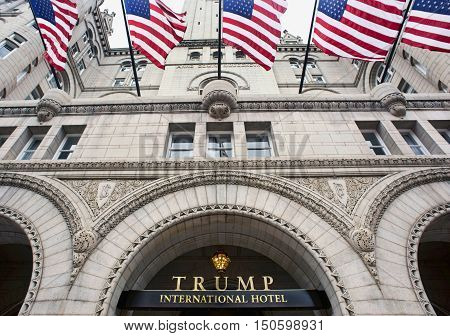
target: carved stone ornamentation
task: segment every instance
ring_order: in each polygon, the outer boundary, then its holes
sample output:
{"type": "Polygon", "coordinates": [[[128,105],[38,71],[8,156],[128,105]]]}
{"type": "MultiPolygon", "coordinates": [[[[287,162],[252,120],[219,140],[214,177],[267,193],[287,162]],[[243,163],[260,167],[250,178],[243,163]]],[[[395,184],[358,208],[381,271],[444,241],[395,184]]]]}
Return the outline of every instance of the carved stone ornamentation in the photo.
{"type": "Polygon", "coordinates": [[[343,302],[343,307],[348,315],[356,315],[352,300],[348,291],[338,271],[324,251],[306,234],[291,224],[273,215],[261,210],[244,206],[224,204],[215,204],[194,208],[188,209],[164,219],[142,233],[125,251],[116,261],[103,287],[96,306],[96,315],[103,315],[107,311],[105,303],[110,301],[117,280],[123,273],[134,257],[148,242],[156,237],[161,230],[168,227],[197,216],[213,215],[225,213],[226,214],[237,214],[264,221],[271,225],[279,227],[299,241],[310,250],[310,251],[319,261],[329,278],[333,278],[335,285],[335,289],[340,296],[343,302]]]}
{"type": "Polygon", "coordinates": [[[71,99],[69,95],[65,92],[61,90],[57,89],[51,89],[45,93],[44,97],[39,101],[36,107],[36,112],[38,120],[42,123],[51,120],[52,118],[60,113],[62,109],[62,105],[67,104],[71,99]]]}
{"type": "Polygon", "coordinates": [[[389,83],[384,83],[379,85],[378,85],[372,90],[370,94],[374,97],[380,100],[381,105],[386,108],[389,112],[395,116],[399,117],[403,117],[406,113],[407,103],[405,96],[395,87],[389,83]]]}
{"type": "Polygon", "coordinates": [[[152,182],[152,179],[138,180],[84,180],[74,179],[72,180],[64,180],[64,182],[77,192],[82,197],[93,212],[94,217],[97,217],[103,209],[105,209],[124,196],[152,182]]]}
{"type": "Polygon", "coordinates": [[[375,236],[373,232],[368,228],[355,228],[350,234],[350,240],[351,238],[353,244],[359,251],[364,252],[371,252],[374,250],[375,244],[375,236]]]}
{"type": "Polygon", "coordinates": [[[297,179],[298,183],[316,192],[325,197],[343,209],[349,214],[351,214],[358,201],[369,188],[381,178],[380,176],[355,177],[329,178],[325,177],[309,178],[301,178],[297,179]]]}
{"type": "Polygon", "coordinates": [[[232,110],[237,108],[236,89],[232,84],[226,81],[222,80],[216,80],[207,84],[203,90],[203,96],[202,107],[207,110],[210,116],[215,119],[221,120],[226,118],[230,116],[232,110]]]}
{"type": "Polygon", "coordinates": [[[74,234],[73,240],[73,244],[74,252],[79,253],[85,252],[89,252],[95,245],[97,240],[94,232],[84,229],[82,229],[74,234]]]}

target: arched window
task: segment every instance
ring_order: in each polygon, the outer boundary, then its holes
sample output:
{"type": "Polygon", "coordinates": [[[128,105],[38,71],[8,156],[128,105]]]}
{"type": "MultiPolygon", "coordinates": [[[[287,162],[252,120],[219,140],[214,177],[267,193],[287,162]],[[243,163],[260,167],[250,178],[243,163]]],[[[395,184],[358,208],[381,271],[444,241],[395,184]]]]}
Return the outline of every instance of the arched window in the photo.
{"type": "Polygon", "coordinates": [[[201,53],[196,51],[195,52],[191,52],[189,56],[189,60],[192,61],[199,61],[201,56],[201,53]]]}
{"type": "Polygon", "coordinates": [[[245,52],[240,51],[236,51],[235,55],[236,59],[245,59],[246,57],[247,56],[243,53],[245,52]]]}
{"type": "Polygon", "coordinates": [[[310,69],[317,69],[317,65],[315,60],[311,58],[308,58],[307,63],[307,68],[310,69]]]}
{"type": "Polygon", "coordinates": [[[120,70],[122,72],[130,71],[131,69],[131,62],[129,61],[126,61],[122,62],[120,70]]]}
{"type": "Polygon", "coordinates": [[[295,58],[289,58],[289,61],[291,68],[296,69],[301,68],[301,63],[299,59],[295,58]]]}
{"type": "MultiPolygon", "coordinates": [[[[213,51],[212,57],[213,55],[213,59],[218,59],[219,55],[219,53],[220,52],[216,51],[214,53],[213,51]]],[[[220,53],[221,59],[223,59],[223,54],[222,52],[220,53]]]]}
{"type": "Polygon", "coordinates": [[[138,72],[142,72],[145,71],[146,68],[148,63],[146,62],[148,61],[142,60],[144,61],[139,61],[137,64],[137,70],[138,72]]]}

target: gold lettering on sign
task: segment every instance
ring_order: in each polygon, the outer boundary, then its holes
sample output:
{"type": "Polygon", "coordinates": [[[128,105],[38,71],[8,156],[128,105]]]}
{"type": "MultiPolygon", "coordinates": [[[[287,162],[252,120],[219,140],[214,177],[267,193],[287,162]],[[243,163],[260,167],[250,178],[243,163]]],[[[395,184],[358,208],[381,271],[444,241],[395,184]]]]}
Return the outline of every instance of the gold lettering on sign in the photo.
{"type": "Polygon", "coordinates": [[[205,291],[205,289],[203,285],[204,279],[203,277],[194,277],[194,289],[192,290],[196,291],[200,290],[205,291]],[[201,289],[198,289],[199,288],[201,289]]]}
{"type": "Polygon", "coordinates": [[[269,287],[269,285],[273,284],[273,280],[274,281],[272,277],[270,276],[263,276],[264,288],[264,290],[270,290],[269,287]]]}
{"type": "Polygon", "coordinates": [[[222,277],[216,276],[215,279],[216,290],[221,291],[225,291],[227,289],[228,283],[228,277],[224,277],[223,278],[225,282],[225,284],[223,288],[220,288],[220,280],[222,277]]]}
{"type": "Polygon", "coordinates": [[[248,290],[249,287],[251,288],[249,290],[254,291],[255,289],[254,284],[254,280],[253,282],[254,277],[252,276],[249,277],[247,282],[246,284],[241,276],[239,276],[237,277],[238,281],[238,288],[237,290],[248,290]],[[242,289],[241,288],[242,285],[242,289]]]}
{"type": "Polygon", "coordinates": [[[182,290],[181,289],[181,280],[186,280],[186,276],[174,276],[173,275],[172,280],[176,279],[177,280],[176,289],[178,291],[182,290]]]}

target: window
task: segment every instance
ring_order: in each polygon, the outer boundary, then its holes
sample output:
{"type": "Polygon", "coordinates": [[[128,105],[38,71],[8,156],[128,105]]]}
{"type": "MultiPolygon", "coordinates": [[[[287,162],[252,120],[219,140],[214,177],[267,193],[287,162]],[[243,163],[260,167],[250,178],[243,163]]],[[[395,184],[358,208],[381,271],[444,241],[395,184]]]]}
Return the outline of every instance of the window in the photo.
{"type": "Polygon", "coordinates": [[[81,137],[81,135],[67,135],[64,139],[62,143],[55,156],[55,159],[60,160],[69,160],[72,155],[81,137]]]}
{"type": "Polygon", "coordinates": [[[272,147],[271,142],[270,135],[268,131],[262,131],[260,132],[256,131],[246,132],[247,148],[247,154],[248,158],[264,158],[272,156],[272,147]]]}
{"type": "Polygon", "coordinates": [[[247,56],[243,53],[245,52],[240,51],[236,51],[235,55],[236,59],[245,59],[246,57],[247,56]]]}
{"type": "Polygon", "coordinates": [[[359,69],[362,63],[362,61],[360,60],[353,59],[352,61],[352,65],[357,69],[359,69]]]}
{"type": "Polygon", "coordinates": [[[194,61],[199,61],[201,56],[201,53],[199,52],[191,52],[189,56],[189,60],[194,61]]]}
{"type": "Polygon", "coordinates": [[[402,78],[398,86],[398,88],[401,92],[406,93],[417,93],[417,91],[408,83],[402,78]]]}
{"type": "MultiPolygon", "coordinates": [[[[218,59],[219,55],[219,53],[220,52],[216,51],[214,53],[213,51],[212,57],[213,55],[213,59],[218,59]]],[[[223,59],[223,52],[221,52],[220,55],[221,59],[223,59]]]]}
{"type": "Polygon", "coordinates": [[[439,91],[445,93],[449,93],[449,91],[448,86],[440,81],[438,83],[439,91]]]}
{"type": "Polygon", "coordinates": [[[429,154],[425,147],[420,141],[417,137],[412,130],[399,130],[402,136],[407,143],[415,154],[418,155],[422,155],[429,154]]]}
{"type": "MultiPolygon", "coordinates": [[[[134,78],[131,80],[130,86],[135,87],[136,86],[136,82],[134,78]]],[[[142,81],[140,80],[142,79],[138,77],[138,82],[142,81]]]]}
{"type": "Polygon", "coordinates": [[[170,158],[193,158],[193,143],[194,137],[193,133],[185,132],[171,132],[169,141],[168,156],[170,158]]]}
{"type": "Polygon", "coordinates": [[[43,92],[39,85],[34,89],[33,89],[29,95],[24,99],[28,100],[37,100],[43,97],[43,92]]]}
{"type": "Polygon", "coordinates": [[[319,76],[316,75],[312,76],[313,81],[311,82],[321,84],[325,84],[326,82],[323,76],[319,76]]]}
{"type": "Polygon", "coordinates": [[[89,59],[93,59],[95,54],[94,53],[94,52],[91,47],[90,49],[89,47],[88,54],[89,59]]]}
{"type": "Polygon", "coordinates": [[[207,145],[207,153],[209,157],[217,158],[222,157],[229,158],[233,157],[233,153],[232,134],[227,132],[217,132],[213,133],[208,133],[207,138],[208,138],[207,145]]]}
{"type": "Polygon", "coordinates": [[[448,143],[450,144],[450,130],[448,129],[439,129],[437,130],[440,134],[447,142],[448,143]]]}
{"type": "Polygon", "coordinates": [[[126,72],[131,70],[131,62],[127,61],[123,63],[122,64],[120,70],[122,72],[126,72]]]}
{"type": "MultiPolygon", "coordinates": [[[[376,85],[381,84],[382,78],[385,68],[385,64],[381,63],[378,67],[376,75],[376,85]]],[[[387,72],[385,82],[391,82],[392,79],[395,73],[395,70],[391,67],[390,66],[387,72]]]]}
{"type": "Polygon", "coordinates": [[[17,48],[18,48],[18,45],[9,40],[5,40],[1,42],[0,43],[0,58],[3,59],[4,59],[17,48]]]}
{"type": "Polygon", "coordinates": [[[316,63],[314,59],[309,59],[308,57],[307,64],[307,68],[310,69],[316,69],[317,67],[316,63]]]}
{"type": "Polygon", "coordinates": [[[77,55],[80,51],[80,50],[77,43],[76,43],[71,47],[71,51],[73,56],[77,55]]]}
{"type": "Polygon", "coordinates": [[[411,58],[411,63],[414,68],[421,74],[424,76],[428,75],[427,74],[427,68],[422,64],[418,61],[412,57],[411,58]]]}
{"type": "Polygon", "coordinates": [[[146,67],[147,67],[147,63],[145,62],[139,62],[137,66],[137,71],[140,72],[145,71],[146,67]]]}
{"type": "Polygon", "coordinates": [[[403,50],[402,55],[405,60],[406,58],[406,60],[410,58],[410,54],[405,50],[403,50]]]}
{"type": "Polygon", "coordinates": [[[24,37],[17,33],[13,33],[10,37],[12,40],[20,45],[26,42],[27,41],[24,37]]]}
{"type": "Polygon", "coordinates": [[[30,160],[41,143],[43,139],[43,136],[32,136],[31,138],[26,145],[25,148],[19,156],[18,159],[21,160],[30,160]]]}
{"type": "Polygon", "coordinates": [[[87,32],[85,32],[82,37],[83,42],[86,43],[88,42],[89,38],[87,32]]]}
{"type": "Polygon", "coordinates": [[[370,149],[377,155],[388,155],[390,154],[386,146],[378,133],[374,130],[365,130],[361,132],[363,136],[370,149]]]}
{"type": "Polygon", "coordinates": [[[16,77],[16,82],[18,83],[28,74],[30,70],[30,66],[28,66],[22,70],[16,77]]]}
{"type": "Polygon", "coordinates": [[[120,87],[124,86],[125,80],[124,78],[116,78],[113,82],[113,87],[120,87]]]}
{"type": "Polygon", "coordinates": [[[57,88],[58,86],[57,87],[57,82],[52,72],[51,71],[46,75],[46,79],[48,84],[50,88],[57,88]]]}
{"type": "Polygon", "coordinates": [[[38,26],[35,20],[31,21],[27,24],[27,26],[32,27],[36,30],[37,33],[38,31],[38,26]]]}
{"type": "Polygon", "coordinates": [[[296,58],[289,58],[289,62],[291,67],[292,68],[294,69],[301,68],[301,62],[296,58]]]}
{"type": "Polygon", "coordinates": [[[79,71],[80,74],[82,74],[86,68],[85,64],[83,60],[81,60],[77,62],[77,67],[79,71]]]}
{"type": "Polygon", "coordinates": [[[7,136],[1,135],[0,136],[0,148],[1,148],[8,138],[7,136]]]}

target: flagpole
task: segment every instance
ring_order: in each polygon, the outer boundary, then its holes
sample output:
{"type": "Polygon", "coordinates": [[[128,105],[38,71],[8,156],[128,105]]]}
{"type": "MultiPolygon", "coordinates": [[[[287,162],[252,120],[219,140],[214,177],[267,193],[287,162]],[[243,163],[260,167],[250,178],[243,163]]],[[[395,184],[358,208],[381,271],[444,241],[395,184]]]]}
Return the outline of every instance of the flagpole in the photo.
{"type": "MultiPolygon", "coordinates": [[[[33,6],[29,3],[36,25],[38,25],[38,31],[42,42],[44,47],[44,50],[47,51],[47,47],[45,43],[45,41],[42,35],[41,31],[39,27],[33,6]]],[[[56,71],[52,65],[47,61],[49,65],[51,71],[57,85],[57,88],[61,90],[62,88],[57,77],[56,71]]]]}
{"type": "Polygon", "coordinates": [[[415,0],[410,0],[404,15],[402,25],[401,23],[401,28],[394,43],[391,51],[387,59],[386,58],[385,68],[381,79],[381,83],[384,83],[386,79],[388,73],[388,69],[390,68],[400,41],[405,27],[405,24],[407,21],[410,11],[415,0]]]}
{"type": "Polygon", "coordinates": [[[136,87],[136,90],[139,97],[141,97],[140,87],[137,73],[134,55],[130,36],[128,23],[127,20],[125,7],[124,0],[120,0],[121,2],[123,14],[125,25],[128,43],[130,55],[132,63],[133,70],[136,87]]]}
{"type": "Polygon", "coordinates": [[[303,92],[304,81],[307,67],[307,63],[309,54],[312,36],[314,23],[318,2],[318,0],[315,0],[314,8],[312,16],[310,30],[308,38],[308,40],[303,67],[301,79],[300,83],[299,94],[302,94],[303,92]]]}
{"type": "Polygon", "coordinates": [[[221,79],[221,74],[222,56],[221,50],[222,46],[222,0],[219,0],[219,17],[218,36],[218,79],[221,79]]]}

